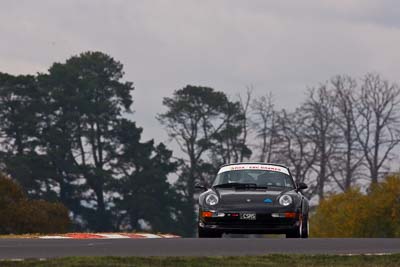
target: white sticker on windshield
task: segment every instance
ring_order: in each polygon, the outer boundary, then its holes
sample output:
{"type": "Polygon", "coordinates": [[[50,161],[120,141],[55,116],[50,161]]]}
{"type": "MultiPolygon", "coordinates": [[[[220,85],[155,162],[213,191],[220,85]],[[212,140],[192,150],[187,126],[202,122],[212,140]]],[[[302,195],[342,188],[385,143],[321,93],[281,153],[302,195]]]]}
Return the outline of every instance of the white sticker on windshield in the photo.
{"type": "Polygon", "coordinates": [[[218,174],[229,171],[242,170],[264,170],[280,172],[284,173],[288,175],[290,174],[286,168],[274,165],[253,164],[241,164],[239,165],[231,165],[222,167],[219,171],[218,174]]]}

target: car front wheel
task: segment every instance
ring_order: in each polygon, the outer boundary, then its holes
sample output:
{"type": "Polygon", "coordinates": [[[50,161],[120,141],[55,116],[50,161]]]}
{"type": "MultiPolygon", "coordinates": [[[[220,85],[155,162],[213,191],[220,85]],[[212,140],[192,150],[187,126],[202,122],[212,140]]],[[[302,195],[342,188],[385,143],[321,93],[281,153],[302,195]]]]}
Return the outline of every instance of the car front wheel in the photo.
{"type": "Polygon", "coordinates": [[[301,234],[301,238],[308,238],[309,236],[309,225],[308,216],[305,216],[305,217],[302,224],[301,234]]]}
{"type": "Polygon", "coordinates": [[[286,238],[308,238],[309,234],[309,227],[308,216],[304,216],[302,220],[300,221],[300,225],[293,230],[289,231],[291,232],[286,233],[286,238]]]}

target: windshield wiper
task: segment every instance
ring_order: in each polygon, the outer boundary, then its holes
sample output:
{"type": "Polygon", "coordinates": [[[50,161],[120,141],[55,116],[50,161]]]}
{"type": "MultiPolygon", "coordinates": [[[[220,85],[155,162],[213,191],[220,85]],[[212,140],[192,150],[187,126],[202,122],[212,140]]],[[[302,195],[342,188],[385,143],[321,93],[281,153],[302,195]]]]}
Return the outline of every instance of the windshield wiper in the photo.
{"type": "Polygon", "coordinates": [[[266,189],[269,187],[265,186],[259,186],[255,183],[223,183],[225,184],[221,184],[213,186],[215,188],[253,188],[257,189],[258,188],[266,189]]]}
{"type": "Polygon", "coordinates": [[[285,188],[289,189],[293,189],[293,187],[284,186],[282,185],[283,186],[277,185],[269,185],[269,187],[285,188]]]}

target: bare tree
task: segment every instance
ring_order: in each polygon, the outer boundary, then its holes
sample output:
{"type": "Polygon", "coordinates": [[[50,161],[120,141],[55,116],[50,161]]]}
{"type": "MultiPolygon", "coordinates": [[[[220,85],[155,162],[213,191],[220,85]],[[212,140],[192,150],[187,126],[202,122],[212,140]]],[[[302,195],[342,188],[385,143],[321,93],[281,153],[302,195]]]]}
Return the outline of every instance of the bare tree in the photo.
{"type": "Polygon", "coordinates": [[[284,110],[278,114],[277,126],[277,136],[279,140],[279,143],[276,155],[277,160],[287,165],[292,170],[296,183],[310,181],[313,166],[315,162],[317,153],[317,149],[314,142],[313,142],[306,136],[307,132],[305,125],[306,118],[303,115],[299,110],[289,114],[284,110]]]}
{"type": "Polygon", "coordinates": [[[328,89],[326,84],[322,84],[317,88],[313,88],[309,90],[307,99],[298,112],[303,112],[305,118],[304,123],[307,128],[307,137],[314,143],[317,150],[316,161],[313,168],[317,175],[317,179],[316,192],[320,199],[324,199],[324,188],[329,179],[332,175],[329,169],[329,162],[336,151],[337,145],[337,131],[335,125],[334,97],[328,89]]]}
{"type": "Polygon", "coordinates": [[[271,93],[254,100],[252,104],[252,108],[254,115],[254,121],[253,126],[256,131],[256,137],[261,140],[259,159],[260,162],[271,162],[273,154],[273,147],[276,140],[276,112],[274,109],[273,98],[271,93]]]}
{"type": "Polygon", "coordinates": [[[354,123],[358,126],[356,128],[357,139],[362,148],[366,161],[370,175],[372,184],[377,183],[379,178],[381,169],[385,167],[385,163],[391,159],[391,153],[395,147],[399,144],[400,140],[399,116],[400,100],[400,89],[398,85],[385,80],[378,74],[369,73],[365,75],[362,80],[361,91],[358,97],[357,107],[358,117],[354,119],[354,123]]]}
{"type": "MultiPolygon", "coordinates": [[[[246,92],[244,97],[241,95],[238,96],[239,100],[241,113],[243,114],[243,118],[241,122],[242,134],[241,140],[240,140],[242,149],[243,148],[247,148],[248,146],[248,137],[250,129],[249,125],[250,123],[250,105],[252,100],[253,88],[254,87],[250,86],[246,88],[246,92]]],[[[239,159],[242,163],[244,159],[249,156],[244,149],[240,152],[239,159]]]]}
{"type": "Polygon", "coordinates": [[[355,80],[349,76],[344,75],[339,77],[339,75],[332,78],[330,82],[334,97],[334,103],[335,115],[334,120],[340,134],[339,133],[340,142],[338,142],[337,152],[334,157],[334,159],[329,161],[329,166],[333,179],[342,191],[347,191],[359,176],[357,172],[359,170],[364,158],[357,140],[355,121],[357,116],[356,107],[358,99],[354,98],[355,91],[357,88],[357,84],[355,80]]]}

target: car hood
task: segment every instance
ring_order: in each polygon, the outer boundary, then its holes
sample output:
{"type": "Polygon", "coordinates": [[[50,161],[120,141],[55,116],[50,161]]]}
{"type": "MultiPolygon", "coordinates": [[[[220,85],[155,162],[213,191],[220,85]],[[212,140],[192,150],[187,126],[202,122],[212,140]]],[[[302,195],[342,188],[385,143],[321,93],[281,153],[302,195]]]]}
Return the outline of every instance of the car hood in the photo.
{"type": "Polygon", "coordinates": [[[289,193],[293,190],[288,189],[282,190],[260,190],[248,189],[242,190],[238,189],[214,188],[220,199],[218,205],[220,209],[235,210],[243,210],[264,209],[268,207],[275,207],[280,206],[278,200],[279,196],[285,193],[289,193]]]}

